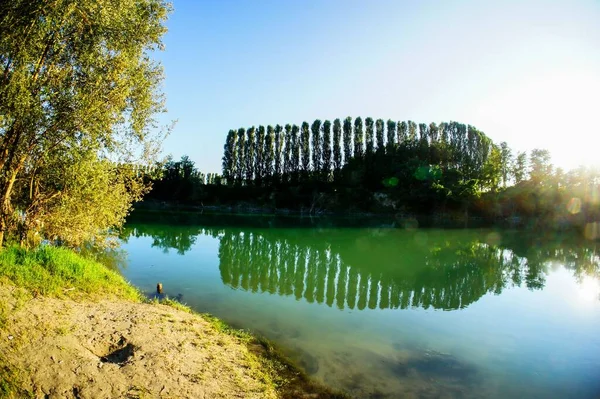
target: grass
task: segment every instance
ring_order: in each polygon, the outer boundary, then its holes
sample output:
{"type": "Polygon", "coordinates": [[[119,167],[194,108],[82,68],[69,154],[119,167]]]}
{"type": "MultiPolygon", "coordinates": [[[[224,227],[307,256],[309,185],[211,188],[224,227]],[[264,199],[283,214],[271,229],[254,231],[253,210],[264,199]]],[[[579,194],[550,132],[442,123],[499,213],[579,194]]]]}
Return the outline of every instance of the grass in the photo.
{"type": "Polygon", "coordinates": [[[139,291],[125,281],[119,273],[110,270],[98,262],[83,257],[68,249],[48,246],[42,246],[34,250],[28,250],[14,246],[0,250],[0,275],[7,279],[15,285],[29,290],[33,295],[41,295],[62,298],[68,297],[73,298],[97,299],[111,297],[130,300],[139,301],[143,298],[139,291]]]}

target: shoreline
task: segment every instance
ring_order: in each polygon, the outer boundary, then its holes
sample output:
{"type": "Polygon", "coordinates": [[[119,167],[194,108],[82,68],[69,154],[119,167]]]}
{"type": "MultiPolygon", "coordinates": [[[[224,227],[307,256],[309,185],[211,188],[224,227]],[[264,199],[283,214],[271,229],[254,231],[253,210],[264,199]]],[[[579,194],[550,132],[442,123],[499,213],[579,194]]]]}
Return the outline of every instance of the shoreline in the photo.
{"type": "Polygon", "coordinates": [[[83,398],[120,397],[196,397],[201,394],[205,397],[308,398],[349,398],[344,394],[333,390],[311,379],[270,341],[242,330],[232,328],[215,316],[195,312],[189,307],[171,299],[150,300],[117,273],[96,262],[65,249],[43,247],[29,251],[14,247],[0,250],[0,398],[36,397],[46,395],[83,398]]]}

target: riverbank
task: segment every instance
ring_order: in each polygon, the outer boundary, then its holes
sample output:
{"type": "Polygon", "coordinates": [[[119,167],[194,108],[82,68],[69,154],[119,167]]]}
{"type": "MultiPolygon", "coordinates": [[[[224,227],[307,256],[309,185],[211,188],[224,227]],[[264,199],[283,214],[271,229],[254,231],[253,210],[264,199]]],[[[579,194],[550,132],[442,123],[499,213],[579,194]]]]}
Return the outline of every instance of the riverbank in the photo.
{"type": "Polygon", "coordinates": [[[119,397],[204,398],[222,397],[267,398],[340,398],[344,397],[308,379],[305,374],[288,361],[268,342],[243,331],[232,329],[212,316],[196,314],[175,301],[148,301],[117,273],[67,250],[46,247],[33,251],[27,251],[17,248],[7,248],[0,252],[0,397],[13,398],[34,397],[103,398],[119,397]]]}

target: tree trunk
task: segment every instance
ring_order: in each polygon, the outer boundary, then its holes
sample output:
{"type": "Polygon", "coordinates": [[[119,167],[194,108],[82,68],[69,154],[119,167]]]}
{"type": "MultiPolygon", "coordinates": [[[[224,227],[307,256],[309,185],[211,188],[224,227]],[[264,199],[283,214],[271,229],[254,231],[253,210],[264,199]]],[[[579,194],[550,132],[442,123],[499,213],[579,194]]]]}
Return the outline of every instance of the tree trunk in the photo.
{"type": "Polygon", "coordinates": [[[10,217],[12,212],[11,197],[13,188],[18,174],[28,156],[24,155],[19,161],[15,168],[11,171],[9,180],[4,184],[2,189],[0,207],[0,249],[4,244],[4,240],[9,227],[10,217]]]}

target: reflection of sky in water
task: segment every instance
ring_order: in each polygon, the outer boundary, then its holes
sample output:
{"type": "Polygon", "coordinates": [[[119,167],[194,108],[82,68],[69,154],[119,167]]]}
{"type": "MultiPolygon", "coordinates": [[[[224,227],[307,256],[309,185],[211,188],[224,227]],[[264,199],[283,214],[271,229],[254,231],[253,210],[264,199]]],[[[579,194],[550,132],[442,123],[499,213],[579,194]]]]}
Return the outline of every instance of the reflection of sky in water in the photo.
{"type": "MultiPolygon", "coordinates": [[[[447,241],[465,253],[465,239],[480,236],[461,233],[456,238],[418,234],[406,248],[386,248],[385,235],[401,234],[393,231],[365,239],[359,230],[342,232],[338,238],[327,233],[308,239],[275,231],[267,233],[247,229],[243,235],[237,228],[228,236],[253,238],[243,246],[239,240],[236,248],[224,248],[224,230],[214,236],[197,234],[180,256],[170,247],[190,237],[169,237],[169,245],[161,245],[156,236],[129,237],[124,247],[129,253],[129,263],[124,272],[127,279],[146,291],[152,291],[159,280],[171,296],[182,294],[183,300],[198,310],[210,312],[238,326],[258,331],[284,345],[309,372],[331,384],[343,387],[360,396],[378,393],[392,397],[399,392],[406,395],[438,395],[445,392],[453,396],[490,396],[593,397],[600,392],[596,377],[600,374],[600,287],[597,278],[584,274],[574,278],[575,271],[566,269],[560,263],[535,254],[527,258],[506,248],[498,254],[501,266],[491,265],[486,243],[477,244],[473,253],[427,256],[429,268],[414,263],[424,255],[416,246],[441,254],[447,241]],[[381,300],[386,285],[391,297],[403,289],[414,298],[416,290],[444,293],[459,290],[464,309],[443,311],[446,303],[395,309],[381,300]],[[349,307],[347,294],[342,311],[338,307],[335,288],[332,301],[328,292],[328,279],[338,284],[343,263],[350,269],[356,266],[355,307],[349,307]],[[297,301],[295,293],[285,294],[285,287],[298,269],[281,266],[282,248],[291,248],[306,256],[301,299],[297,301]],[[386,261],[378,258],[383,252],[393,257],[408,250],[404,261],[385,266],[386,261]],[[275,295],[268,293],[269,269],[279,278],[275,295]],[[524,266],[528,260],[543,263],[534,276],[524,266]],[[314,267],[311,276],[309,263],[320,259],[328,268],[314,267]],[[464,271],[465,257],[480,257],[464,271]],[[372,292],[377,298],[375,309],[368,309],[372,292]],[[376,291],[372,285],[361,286],[360,281],[378,281],[376,291]],[[255,269],[244,277],[245,265],[254,265],[255,269]],[[312,287],[312,304],[306,297],[307,286],[312,287]],[[518,268],[521,284],[512,282],[518,268]],[[357,310],[362,291],[364,310],[357,310]],[[231,283],[231,276],[237,272],[237,283],[231,283]],[[527,289],[528,280],[539,289],[527,289]],[[267,289],[261,293],[261,277],[267,289]],[[239,252],[226,255],[223,250],[239,252]],[[334,260],[336,273],[330,271],[334,260]],[[519,265],[511,270],[506,264],[519,265]],[[506,282],[497,290],[498,281],[506,282]],[[366,267],[379,261],[379,266],[366,267]],[[294,245],[282,245],[286,240],[294,245]]],[[[351,277],[347,270],[346,292],[351,277]]]]}

